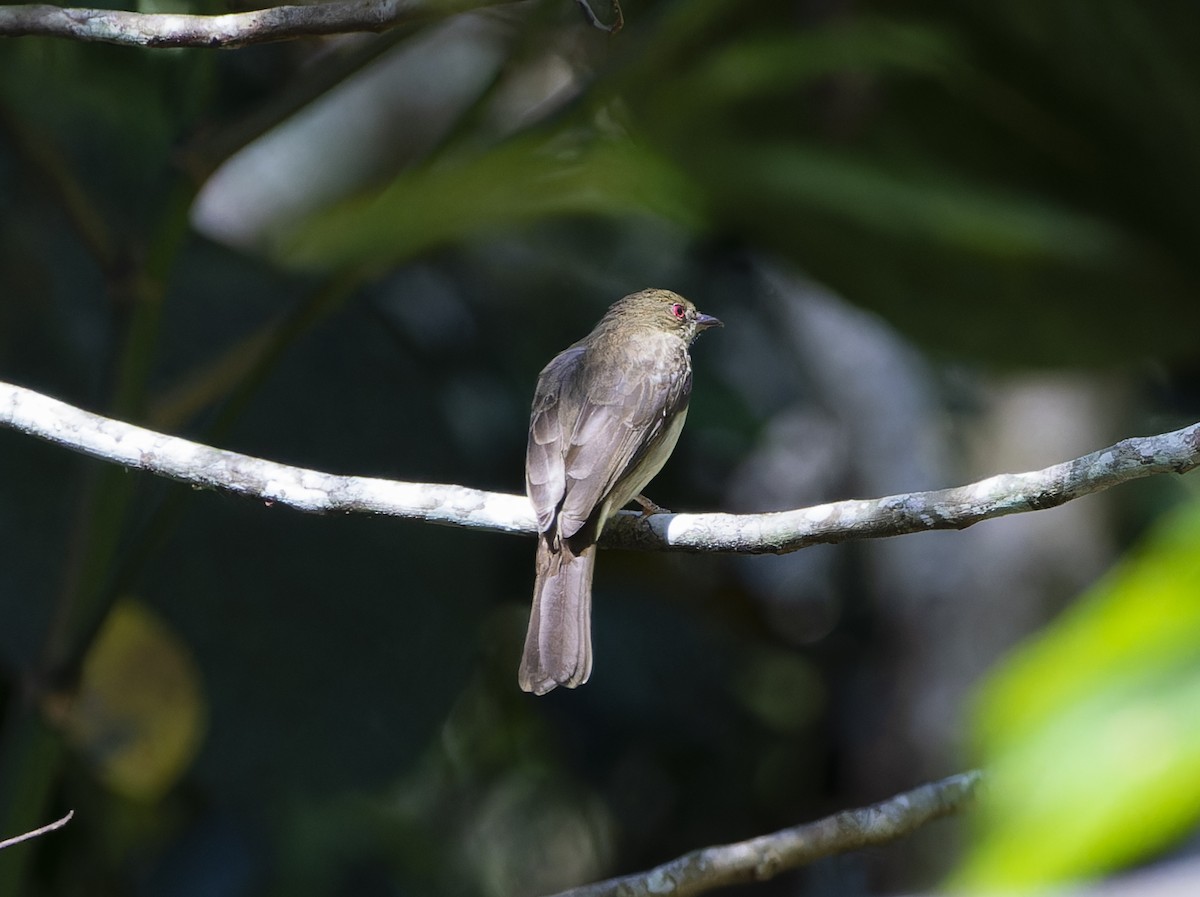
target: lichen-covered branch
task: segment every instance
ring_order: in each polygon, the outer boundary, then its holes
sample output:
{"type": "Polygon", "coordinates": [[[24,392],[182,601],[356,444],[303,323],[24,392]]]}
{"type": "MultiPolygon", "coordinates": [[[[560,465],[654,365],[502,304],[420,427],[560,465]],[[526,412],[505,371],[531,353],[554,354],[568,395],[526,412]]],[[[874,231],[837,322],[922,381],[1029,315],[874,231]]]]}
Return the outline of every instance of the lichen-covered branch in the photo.
{"type": "MultiPolygon", "coordinates": [[[[1159,473],[1185,473],[1200,464],[1200,423],[1170,433],[1128,439],[1083,457],[1034,472],[1001,475],[960,487],[864,500],[847,500],[808,508],[761,514],[622,514],[605,528],[604,545],[649,550],[748,553],[786,553],[814,544],[897,535],[935,529],[964,528],[985,519],[1052,507],[1123,482],[1159,473]]],[[[488,492],[457,485],[417,483],[333,474],[285,465],[196,443],[91,413],[22,387],[0,382],[0,425],[124,467],[143,470],[200,487],[230,492],[303,511],[383,514],[449,525],[513,533],[535,532],[532,508],[524,495],[488,492]]]]}
{"type": "Polygon", "coordinates": [[[45,36],[146,47],[234,48],[249,45],[311,36],[363,32],[382,32],[402,24],[432,19],[515,0],[337,0],[309,5],[287,5],[221,15],[158,14],[94,8],[67,8],[42,4],[0,6],[0,37],[45,36]]]}
{"type": "Polygon", "coordinates": [[[143,470],[200,487],[225,491],[308,512],[356,512],[392,515],[451,525],[512,532],[534,532],[534,517],[527,498],[452,485],[411,483],[356,476],[344,476],[285,465],[196,443],[97,415],[21,387],[0,383],[0,425],[127,468],[143,470]]]}
{"type": "Polygon", "coordinates": [[[783,554],[815,544],[898,535],[938,529],[963,529],[981,521],[1017,513],[1048,509],[1127,481],[1164,473],[1184,474],[1200,465],[1200,422],[1165,434],[1130,438],[1079,458],[1036,471],[997,475],[971,484],[934,491],[905,493],[873,499],[840,501],[806,508],[765,514],[691,514],[659,515],[624,522],[624,539],[645,542],[648,549],[663,544],[675,550],[783,554]]]}
{"type": "Polygon", "coordinates": [[[739,842],[699,849],[647,871],[582,886],[563,892],[556,897],[684,897],[735,884],[767,880],[780,873],[829,856],[865,847],[884,844],[908,835],[929,822],[960,811],[970,803],[983,775],[975,770],[930,783],[865,808],[846,810],[817,821],[739,842]]]}

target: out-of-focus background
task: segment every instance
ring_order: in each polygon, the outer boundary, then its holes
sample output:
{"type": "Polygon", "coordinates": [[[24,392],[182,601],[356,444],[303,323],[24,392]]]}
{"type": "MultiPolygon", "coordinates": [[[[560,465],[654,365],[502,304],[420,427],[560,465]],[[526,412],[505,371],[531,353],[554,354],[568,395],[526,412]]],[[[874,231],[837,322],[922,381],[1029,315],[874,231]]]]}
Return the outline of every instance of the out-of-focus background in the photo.
{"type": "MultiPolygon", "coordinates": [[[[621,295],[650,285],[675,289],[727,323],[694,346],[695,389],[686,433],[649,494],[672,510],[752,512],[939,487],[1067,460],[1131,434],[1169,431],[1200,418],[1200,14],[1189,4],[1064,2],[628,0],[619,36],[591,29],[570,0],[529,0],[369,36],[314,39],[229,51],[162,51],[26,38],[0,42],[0,377],[112,416],[238,451],[323,470],[521,492],[528,403],[538,371],[621,295]]],[[[695,847],[754,835],[874,800],[981,762],[993,772],[980,811],[892,846],[828,861],[739,893],[846,897],[950,885],[963,891],[1062,881],[1195,854],[1200,841],[1200,499],[1195,478],[1153,478],[1045,511],[946,532],[752,558],[602,552],[595,587],[593,682],[539,699],[518,692],[515,673],[532,581],[532,540],[381,519],[307,516],[132,473],[0,431],[0,697],[0,837],[76,812],[66,830],[0,854],[0,892],[39,895],[531,895],[649,866],[695,847]]],[[[222,4],[174,0],[143,11],[226,12],[222,4]]]]}

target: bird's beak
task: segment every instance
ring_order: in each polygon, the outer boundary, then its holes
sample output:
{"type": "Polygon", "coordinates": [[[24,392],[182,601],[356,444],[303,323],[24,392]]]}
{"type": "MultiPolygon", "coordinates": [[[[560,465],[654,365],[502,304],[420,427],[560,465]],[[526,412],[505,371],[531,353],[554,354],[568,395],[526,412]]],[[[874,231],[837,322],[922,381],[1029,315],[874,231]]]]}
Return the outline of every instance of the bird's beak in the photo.
{"type": "Polygon", "coordinates": [[[701,313],[697,313],[696,322],[696,327],[698,331],[714,327],[723,327],[723,322],[717,318],[713,316],[701,313]]]}

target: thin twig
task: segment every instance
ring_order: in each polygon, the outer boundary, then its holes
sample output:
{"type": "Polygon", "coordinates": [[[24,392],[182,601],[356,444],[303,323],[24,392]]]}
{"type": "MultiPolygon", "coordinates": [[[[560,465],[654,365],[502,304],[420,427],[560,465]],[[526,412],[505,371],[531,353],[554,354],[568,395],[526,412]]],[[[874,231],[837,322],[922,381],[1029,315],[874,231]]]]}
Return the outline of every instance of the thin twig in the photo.
{"type": "Polygon", "coordinates": [[[221,15],[150,14],[118,10],[31,5],[0,6],[0,37],[45,36],[146,47],[232,48],[303,37],[361,32],[382,32],[402,24],[447,16],[516,0],[337,0],[309,5],[287,5],[221,15]]]}
{"type": "Polygon", "coordinates": [[[591,7],[589,0],[576,0],[589,24],[611,35],[618,33],[624,27],[624,18],[620,0],[612,0],[613,22],[610,24],[606,24],[600,20],[591,7]]]}
{"type": "Polygon", "coordinates": [[[64,817],[34,830],[0,841],[0,850],[37,837],[64,827],[73,817],[74,811],[70,809],[64,817]]]}
{"type": "Polygon", "coordinates": [[[734,884],[767,880],[780,873],[832,855],[890,842],[905,836],[932,821],[957,812],[971,804],[983,774],[971,770],[903,793],[869,807],[842,811],[820,820],[739,842],[700,849],[643,872],[578,887],[561,893],[555,897],[687,897],[734,884]]]}
{"type": "MultiPolygon", "coordinates": [[[[1200,422],[1169,433],[1127,439],[1083,457],[1034,472],[998,475],[972,484],[938,491],[909,493],[868,500],[847,500],[808,508],[761,514],[622,514],[605,529],[604,545],[647,550],[742,553],[786,553],[814,544],[890,536],[937,529],[961,529],[985,519],[1050,508],[1124,482],[1160,473],[1184,473],[1200,465],[1200,422]]],[[[87,412],[23,387],[0,383],[0,424],[93,457],[202,487],[240,494],[303,511],[384,514],[440,524],[511,533],[535,533],[534,515],[526,496],[484,491],[456,485],[407,482],[327,473],[285,465],[188,441],[87,412]]]]}

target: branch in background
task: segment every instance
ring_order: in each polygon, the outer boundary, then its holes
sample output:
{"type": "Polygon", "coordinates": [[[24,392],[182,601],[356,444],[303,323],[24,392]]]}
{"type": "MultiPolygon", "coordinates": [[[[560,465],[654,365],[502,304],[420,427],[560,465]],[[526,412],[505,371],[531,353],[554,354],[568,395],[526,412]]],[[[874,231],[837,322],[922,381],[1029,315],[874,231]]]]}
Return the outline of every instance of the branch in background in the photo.
{"type": "Polygon", "coordinates": [[[983,775],[977,771],[970,771],[922,786],[866,808],[846,810],[820,820],[740,842],[700,849],[644,872],[591,884],[563,892],[556,897],[684,897],[731,885],[766,880],[782,872],[830,856],[869,846],[881,845],[906,836],[931,821],[958,812],[970,804],[983,775]]]}
{"type": "Polygon", "coordinates": [[[71,820],[74,814],[72,809],[63,817],[53,822],[34,830],[0,841],[0,850],[4,849],[25,841],[35,838],[63,827],[71,820]]]}
{"type": "MultiPolygon", "coordinates": [[[[849,500],[789,511],[760,514],[622,514],[606,528],[603,541],[606,546],[640,549],[746,553],[787,553],[810,545],[942,529],[961,529],[985,519],[1053,507],[1126,481],[1162,473],[1184,473],[1200,465],[1200,422],[1168,434],[1128,439],[1083,457],[1034,472],[995,476],[967,486],[866,500],[849,500]]],[[[441,524],[503,532],[532,534],[535,530],[534,514],[525,496],[481,491],[457,485],[415,483],[331,474],[285,465],[188,441],[87,412],[22,387],[0,382],[0,425],[124,467],[140,469],[196,486],[244,495],[304,511],[384,514],[441,524]]]]}
{"type": "Polygon", "coordinates": [[[611,24],[604,24],[591,8],[590,0],[576,0],[589,24],[612,35],[617,33],[624,27],[624,17],[622,8],[619,0],[611,0],[613,19],[611,24]]]}
{"type": "Polygon", "coordinates": [[[401,25],[506,3],[516,0],[340,0],[336,2],[282,6],[222,15],[148,14],[117,10],[31,5],[0,6],[0,37],[49,36],[85,41],[149,47],[233,48],[302,37],[360,32],[382,32],[401,25]]]}

